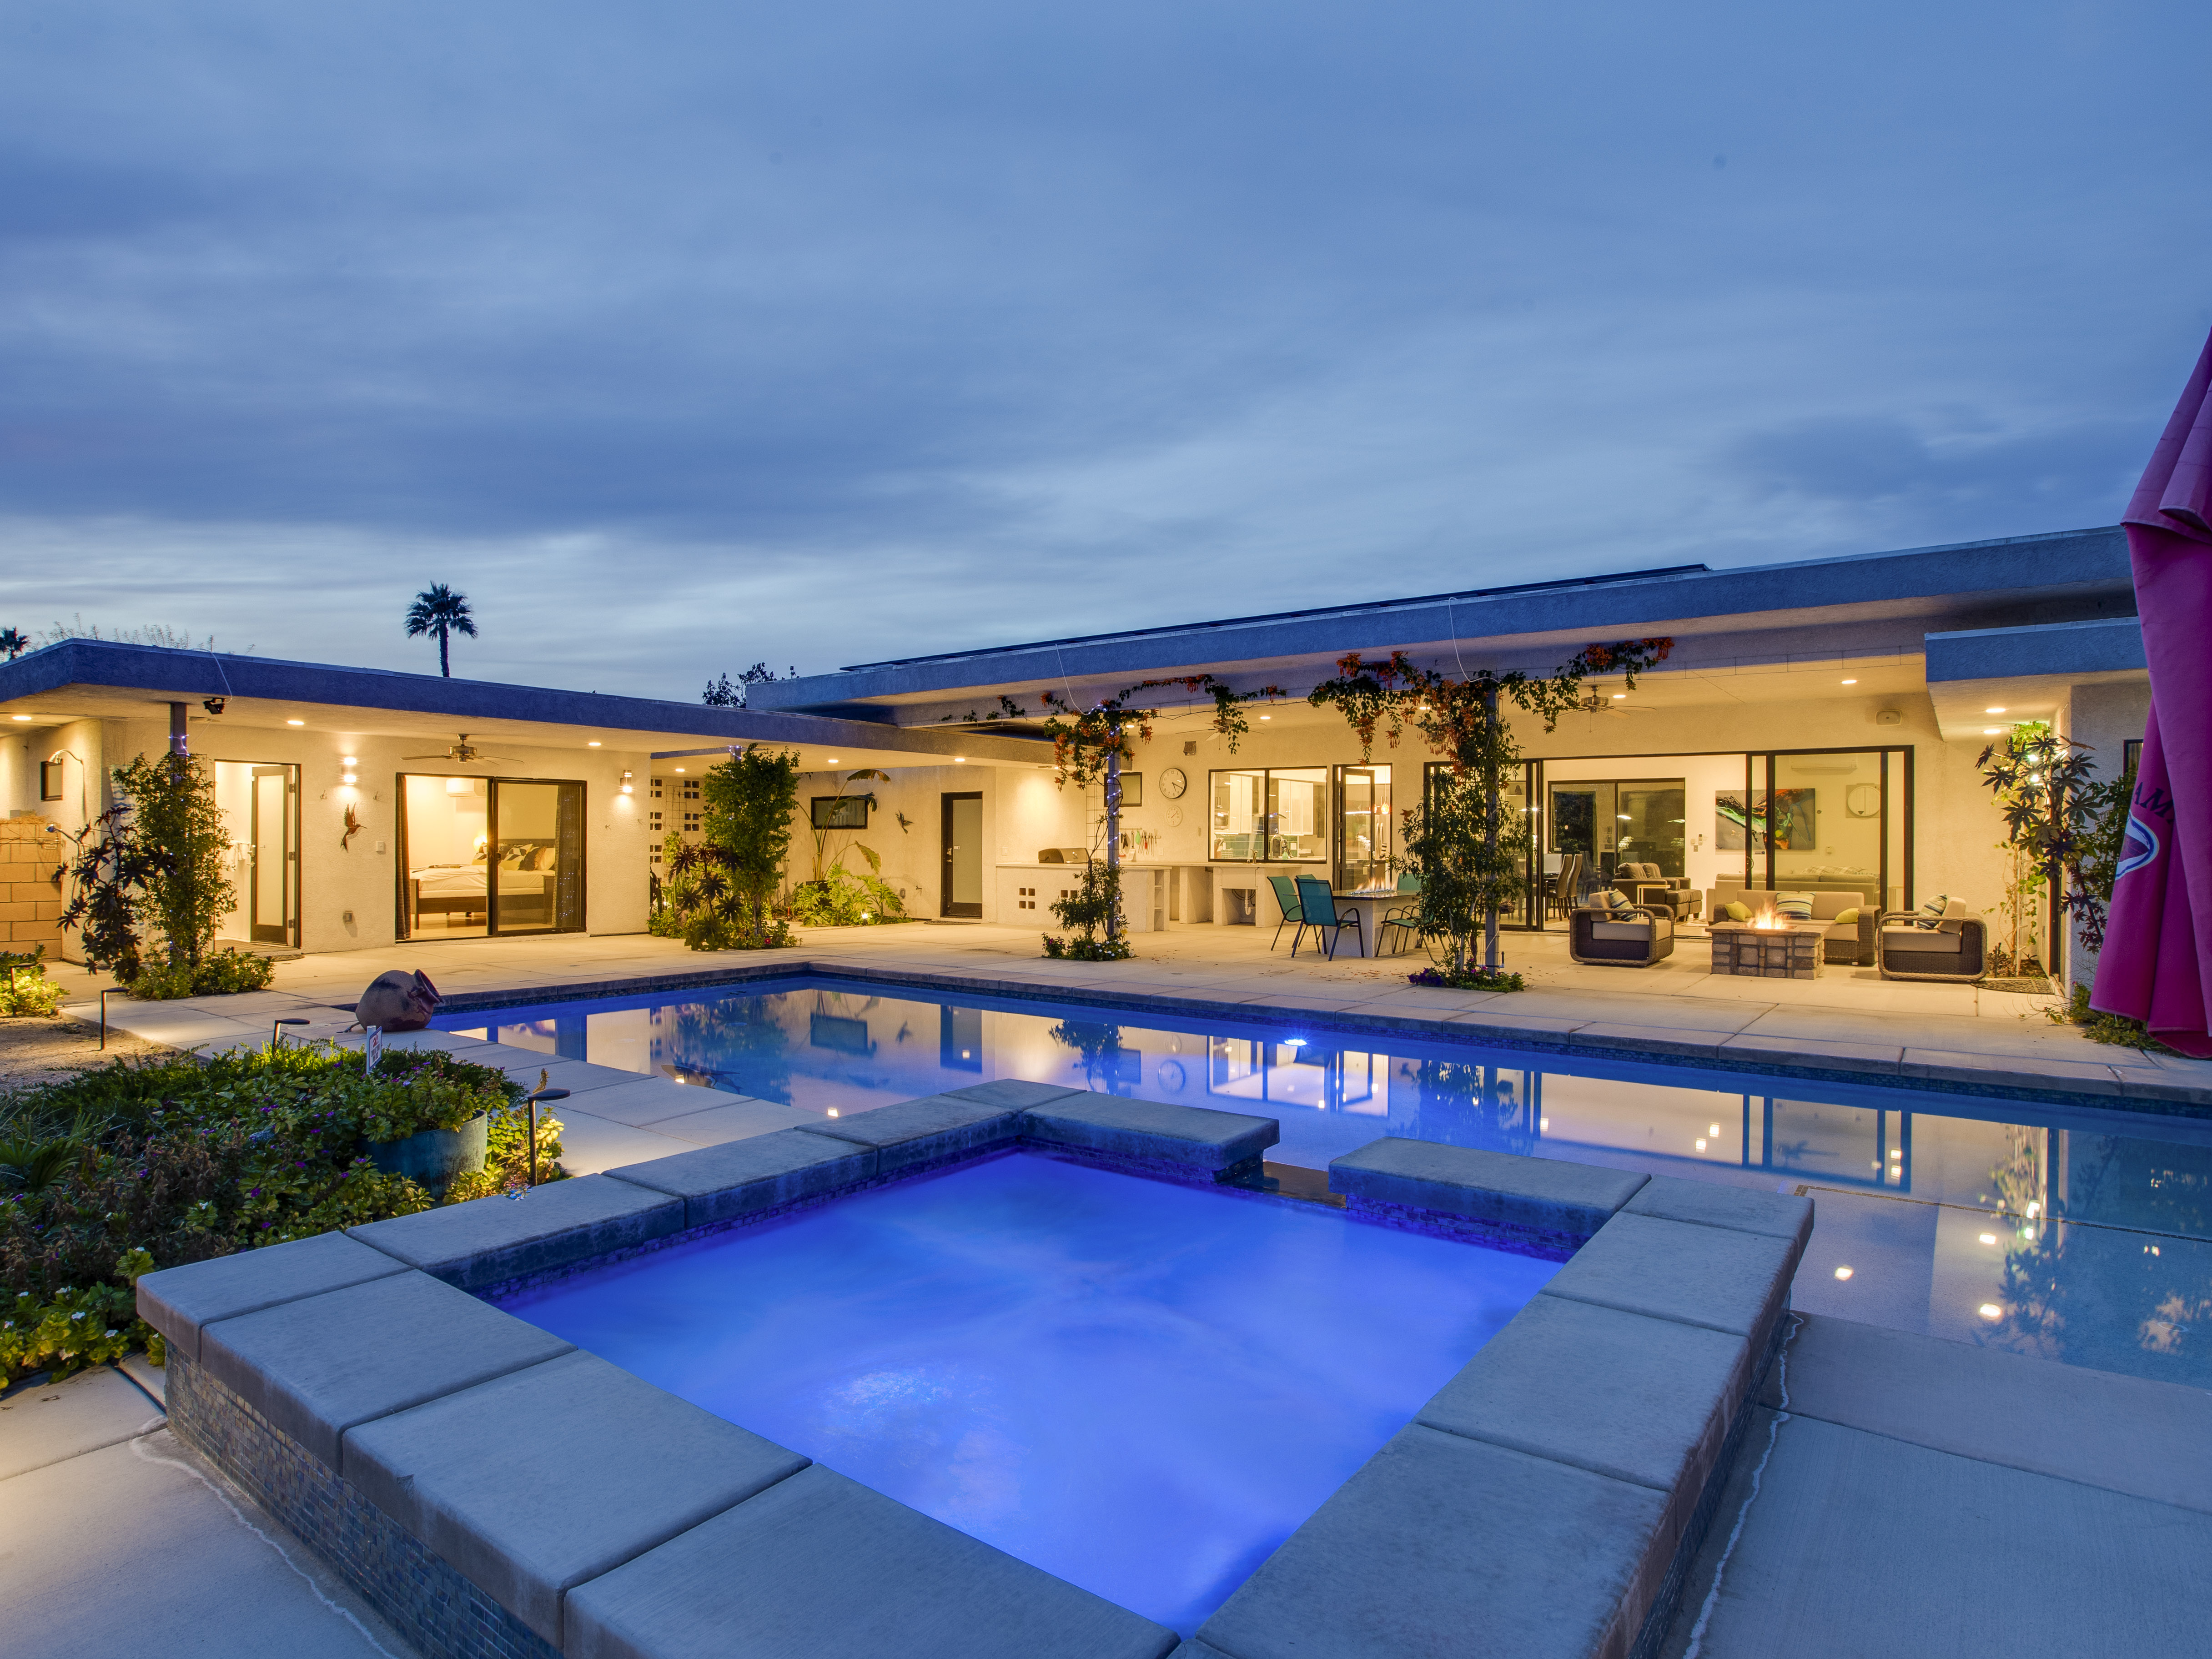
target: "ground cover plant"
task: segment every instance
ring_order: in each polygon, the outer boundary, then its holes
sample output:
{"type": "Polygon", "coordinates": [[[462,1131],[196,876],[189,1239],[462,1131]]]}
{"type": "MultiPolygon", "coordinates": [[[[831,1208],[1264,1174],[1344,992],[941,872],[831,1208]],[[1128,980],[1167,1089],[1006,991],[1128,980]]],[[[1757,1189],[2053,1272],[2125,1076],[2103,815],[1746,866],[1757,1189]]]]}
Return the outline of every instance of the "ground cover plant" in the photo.
{"type": "MultiPolygon", "coordinates": [[[[159,1358],[160,1338],[136,1317],[132,1286],[139,1274],[481,1196],[526,1181],[531,1148],[522,1089],[498,1072],[434,1051],[386,1053],[372,1073],[359,1056],[318,1045],[200,1058],[179,1054],[118,1064],[0,1099],[0,1382],[39,1370],[64,1375],[143,1346],[159,1358]],[[452,1129],[489,1114],[486,1170],[456,1180],[442,1195],[376,1168],[366,1148],[429,1129],[452,1129]]],[[[557,1176],[559,1122],[541,1113],[537,1147],[541,1178],[557,1176]]]]}
{"type": "Polygon", "coordinates": [[[28,952],[0,952],[0,1017],[53,1017],[58,1015],[65,996],[61,988],[46,977],[44,945],[28,952]]]}

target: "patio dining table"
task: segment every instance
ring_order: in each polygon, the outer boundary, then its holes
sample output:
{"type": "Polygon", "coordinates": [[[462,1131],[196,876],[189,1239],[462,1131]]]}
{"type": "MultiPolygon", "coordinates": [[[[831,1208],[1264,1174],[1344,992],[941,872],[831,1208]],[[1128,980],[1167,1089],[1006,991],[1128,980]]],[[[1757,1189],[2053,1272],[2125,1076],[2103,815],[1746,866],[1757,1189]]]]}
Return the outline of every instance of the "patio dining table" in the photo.
{"type": "MultiPolygon", "coordinates": [[[[1419,895],[1394,888],[1333,891],[1331,896],[1340,914],[1346,909],[1356,909],[1360,916],[1360,938],[1364,956],[1380,955],[1382,919],[1394,909],[1418,905],[1419,895]]],[[[1409,946],[1402,941],[1399,948],[1389,954],[1404,954],[1409,946]]],[[[1410,931],[1401,937],[1402,940],[1412,940],[1410,931]]]]}

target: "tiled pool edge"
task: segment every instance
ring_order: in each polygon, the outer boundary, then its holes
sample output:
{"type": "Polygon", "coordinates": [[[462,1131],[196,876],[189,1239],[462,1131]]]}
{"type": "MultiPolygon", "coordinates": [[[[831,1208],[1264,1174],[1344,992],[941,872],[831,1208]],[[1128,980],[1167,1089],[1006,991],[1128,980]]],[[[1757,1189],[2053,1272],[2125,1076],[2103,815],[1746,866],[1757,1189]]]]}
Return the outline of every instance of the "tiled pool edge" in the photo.
{"type": "MultiPolygon", "coordinates": [[[[508,1253],[488,1252],[502,1269],[535,1250],[538,1272],[561,1271],[606,1250],[610,1218],[647,1218],[640,1226],[664,1229],[636,1245],[775,1213],[852,1187],[808,1191],[808,1171],[830,1170],[875,1183],[1027,1142],[1090,1161],[1163,1163],[1194,1182],[1212,1183],[1255,1158],[1277,1133],[1273,1120],[1101,1097],[1007,1080],[866,1113],[837,1126],[848,1140],[806,1130],[783,1131],[539,1189],[587,1218],[546,1231],[556,1206],[537,1210],[495,1198],[264,1252],[149,1275],[141,1282],[141,1310],[172,1339],[185,1382],[172,1396],[179,1429],[325,1553],[366,1550],[369,1565],[339,1565],[380,1608],[396,1598],[395,1620],[428,1651],[441,1656],[647,1655],[654,1646],[612,1640],[599,1626],[570,1630],[558,1649],[380,1508],[347,1475],[349,1449],[333,1467],[228,1388],[203,1372],[203,1337],[220,1353],[236,1322],[318,1303],[382,1287],[393,1295],[431,1275],[499,1283],[501,1272],[471,1267],[487,1240],[509,1239],[508,1253]],[[672,1207],[687,1225],[668,1226],[672,1207]],[[736,1187],[714,1184],[738,1171],[736,1187]]],[[[1602,1239],[1625,1212],[1672,1253],[1651,1283],[1640,1283],[1634,1249],[1598,1261],[1579,1292],[1571,1280],[1558,1294],[1583,1316],[1608,1321],[1683,1318],[1727,1349],[1713,1322],[1743,1324],[1743,1362],[1729,1370],[1720,1397],[1690,1401],[1689,1441],[1697,1449],[1664,1502],[1630,1481],[1613,1481],[1632,1502],[1676,1518],[1634,1535],[1596,1540],[1622,1555],[1618,1595],[1588,1643],[1538,1647],[1562,1653],[1627,1656],[1632,1644],[1605,1634],[1626,1629],[1640,1654],[1656,1638],[1719,1486],[1714,1477],[1750,1416],[1746,1408],[1780,1332],[1789,1280],[1810,1224],[1809,1203],[1497,1154],[1386,1139],[1338,1162],[1330,1177],[1354,1214],[1437,1231],[1602,1239]],[[1702,1304],[1671,1313],[1641,1308],[1706,1255],[1741,1255],[1747,1237],[1765,1241],[1751,1279],[1723,1263],[1721,1288],[1702,1304]],[[1698,1426],[1717,1414],[1724,1431],[1699,1438],[1698,1426]]],[[[1090,1619],[1084,1650],[1156,1656],[1175,1644],[1152,1626],[1033,1569],[1020,1566],[1021,1607],[1079,1598],[1051,1617],[1090,1619]],[[1097,1646],[1103,1610],[1121,1615],[1107,1647],[1097,1646]]],[[[744,1508],[773,1486],[678,1536],[655,1544],[596,1577],[558,1588],[561,1595],[617,1601],[623,1574],[708,1547],[712,1528],[743,1528],[744,1508]]],[[[544,1360],[514,1357],[495,1374],[422,1399],[420,1389],[352,1424],[333,1423],[332,1445],[349,1448],[374,1424],[468,1398],[544,1360]]],[[[1311,1530],[1340,1526],[1335,1510],[1364,1471],[1308,1522],[1215,1617],[1228,1615],[1311,1530]]],[[[957,1644],[901,1644],[903,1653],[994,1653],[988,1632],[965,1631],[957,1644]]],[[[1236,1659],[1273,1659],[1279,1648],[1249,1633],[1215,1644],[1236,1659]]],[[[1415,1607],[1455,1593],[1448,1583],[1395,1585],[1392,1596],[1415,1607]]],[[[963,1571],[1006,1573],[1018,1564],[963,1540],[978,1555],[963,1571]]],[[[242,1376],[246,1391],[308,1386],[274,1374],[242,1376]]],[[[534,1437],[518,1433],[517,1455],[550,1458],[557,1452],[534,1437]]],[[[958,1603],[967,1593],[957,1581],[933,1582],[930,1594],[958,1603]]],[[[1517,1317],[1454,1382],[1457,1387],[1521,1322],[1517,1317]]],[[[1441,1615],[1463,1633],[1472,1608],[1443,1605],[1441,1615]]],[[[1401,1435],[1455,1435],[1414,1422],[1401,1435]]],[[[498,1310],[471,1303],[485,1318],[522,1326],[498,1310]]],[[[938,1525],[878,1498],[876,1502],[933,1529],[938,1525]]],[[[1611,1479],[1582,1468],[1571,1477],[1586,1485],[1611,1479]]],[[[1031,1632],[1022,1651],[1049,1653],[1031,1632]]],[[[865,1651],[826,1639],[822,1652],[865,1651]]],[[[1310,1636],[1310,1616],[1301,1613],[1297,1629],[1310,1636]]],[[[1498,1651],[1537,1651],[1519,1641],[1498,1651]]],[[[813,1486],[839,1480],[823,1471],[813,1486]]]]}
{"type": "MultiPolygon", "coordinates": [[[[2107,1086],[2090,1087],[2027,1063],[2011,1070],[1924,1061],[1819,1066],[1804,1064],[1805,1045],[1766,1047],[1662,1038],[1645,1028],[1583,1036],[1443,1018],[1300,1009],[1297,1017],[1305,1028],[1356,1035],[1395,1036],[1501,1050],[1595,1060],[1635,1060],[1673,1068],[1736,1075],[1779,1076],[1808,1082],[1893,1088],[1937,1096],[2022,1100],[2041,1104],[2124,1110],[2192,1119],[2212,1117],[2212,1086],[2119,1077],[2116,1070],[2107,1086]]],[[[696,972],[457,994],[447,1000],[441,1013],[459,1014],[663,992],[708,991],[799,978],[1103,1008],[1120,1012],[1251,1022],[1273,1012],[1265,1002],[1228,1001],[1183,993],[1155,994],[929,970],[793,959],[696,972]]],[[[2114,1066],[2087,1048],[2073,1065],[2114,1066]]]]}

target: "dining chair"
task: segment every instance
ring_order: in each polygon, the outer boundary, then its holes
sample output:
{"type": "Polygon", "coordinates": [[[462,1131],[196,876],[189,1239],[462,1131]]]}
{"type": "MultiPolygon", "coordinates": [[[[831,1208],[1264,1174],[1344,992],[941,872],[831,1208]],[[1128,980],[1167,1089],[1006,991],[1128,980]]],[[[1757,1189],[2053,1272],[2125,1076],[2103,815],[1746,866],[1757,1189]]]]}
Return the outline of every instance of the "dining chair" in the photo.
{"type": "MultiPolygon", "coordinates": [[[[1383,914],[1378,921],[1377,951],[1382,954],[1389,954],[1389,935],[1394,927],[1402,933],[1417,931],[1419,911],[1418,903],[1407,905],[1401,904],[1383,914]]],[[[1418,896],[1422,890],[1423,879],[1418,873],[1404,872],[1398,877],[1396,886],[1400,893],[1418,896]]]]}
{"type": "Polygon", "coordinates": [[[1291,878],[1282,875],[1270,875],[1267,878],[1273,890],[1281,915],[1270,945],[1271,952],[1279,941],[1282,926],[1295,923],[1292,953],[1294,957],[1304,925],[1300,896],[1291,878]]]}
{"type": "MultiPolygon", "coordinates": [[[[1366,954],[1359,911],[1356,906],[1343,913],[1337,912],[1334,895],[1327,882],[1317,878],[1302,876],[1296,878],[1304,927],[1329,933],[1328,957],[1332,960],[1343,927],[1351,926],[1361,941],[1363,957],[1366,954]]],[[[1293,957],[1298,945],[1294,937],[1293,957]]]]}

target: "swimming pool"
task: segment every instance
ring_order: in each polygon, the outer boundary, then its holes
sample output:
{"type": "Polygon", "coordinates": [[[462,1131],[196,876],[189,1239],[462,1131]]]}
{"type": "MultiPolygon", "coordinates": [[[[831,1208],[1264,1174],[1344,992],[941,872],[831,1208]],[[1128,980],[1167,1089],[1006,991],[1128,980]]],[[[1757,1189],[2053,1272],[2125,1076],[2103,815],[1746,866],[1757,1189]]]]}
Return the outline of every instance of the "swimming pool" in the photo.
{"type": "MultiPolygon", "coordinates": [[[[1397,1135],[1737,1184],[1811,1191],[1819,1222],[1796,1286],[1796,1305],[1823,1313],[2203,1387],[2212,1386],[2212,1125],[2017,1102],[1496,1050],[1474,1044],[1335,1033],[1287,1018],[1186,1021],[1038,1001],[921,993],[889,995],[855,982],[810,979],[731,989],[550,1004],[441,1018],[437,1024],[556,1057],[685,1080],[810,1112],[844,1114],[1000,1077],[1018,1077],[1167,1102],[1265,1114],[1282,1122],[1273,1163],[1313,1169],[1381,1135],[1397,1135]]],[[[588,1094],[562,1105],[571,1120],[589,1117],[588,1094]]]]}
{"type": "Polygon", "coordinates": [[[502,1299],[506,1310],[683,1397],[1084,1588],[1188,1634],[1552,1278],[1555,1263],[1361,1223],[1322,1206],[1260,1201],[1016,1153],[878,1188],[756,1227],[704,1238],[502,1299]]]}

